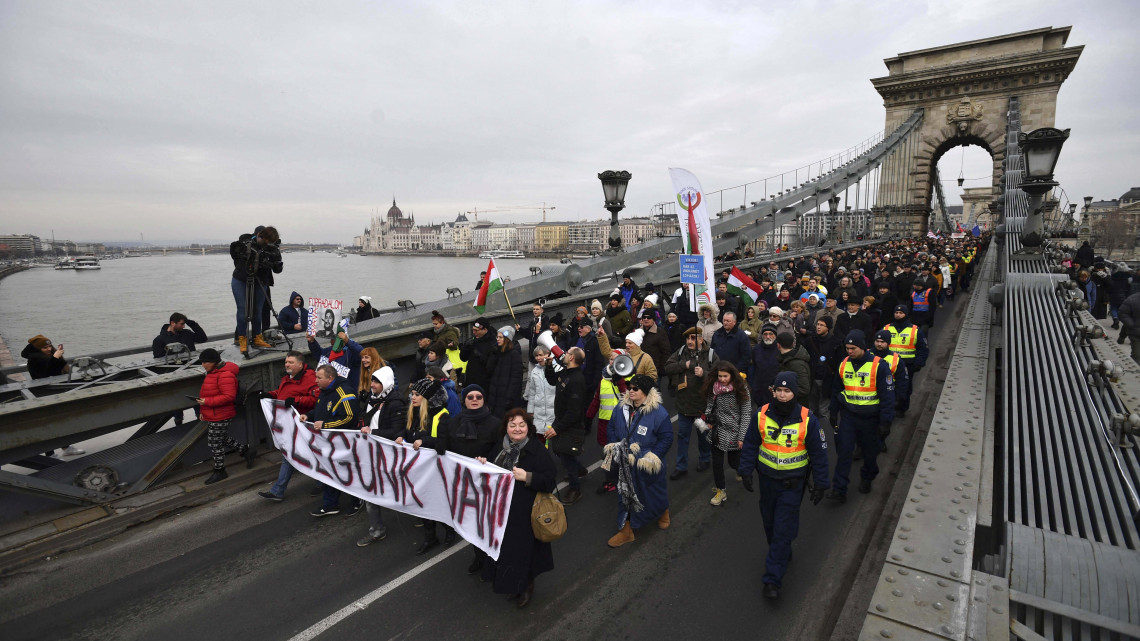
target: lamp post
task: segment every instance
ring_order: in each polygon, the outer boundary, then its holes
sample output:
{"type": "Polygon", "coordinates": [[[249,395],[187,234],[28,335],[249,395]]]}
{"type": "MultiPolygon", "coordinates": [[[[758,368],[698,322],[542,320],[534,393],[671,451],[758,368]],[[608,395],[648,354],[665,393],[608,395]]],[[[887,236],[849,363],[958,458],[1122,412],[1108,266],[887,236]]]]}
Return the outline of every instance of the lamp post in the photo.
{"type": "Polygon", "coordinates": [[[627,187],[631,176],[630,172],[622,170],[621,171],[607,170],[597,174],[602,184],[605,200],[605,207],[611,214],[611,222],[609,238],[609,250],[615,252],[621,251],[621,239],[619,234],[618,213],[625,207],[624,202],[627,187]]]}
{"type": "MultiPolygon", "coordinates": [[[[1092,196],[1087,196],[1083,198],[1085,206],[1080,219],[1078,231],[1078,242],[1082,243],[1087,241],[1091,241],[1091,223],[1089,209],[1093,200],[1092,196]]],[[[1073,210],[1077,206],[1073,204],[1073,210]]]]}
{"type": "Polygon", "coordinates": [[[1030,196],[1030,209],[1021,236],[1021,244],[1027,248],[1040,248],[1045,238],[1043,215],[1041,208],[1046,194],[1059,184],[1052,179],[1062,146],[1069,136],[1069,131],[1046,127],[1018,135],[1019,148],[1023,156],[1026,169],[1026,178],[1019,187],[1030,196]]]}
{"type": "Polygon", "coordinates": [[[828,241],[834,244],[837,227],[836,219],[838,211],[838,206],[840,199],[837,194],[827,200],[828,208],[829,208],[830,222],[828,229],[828,241]]]}

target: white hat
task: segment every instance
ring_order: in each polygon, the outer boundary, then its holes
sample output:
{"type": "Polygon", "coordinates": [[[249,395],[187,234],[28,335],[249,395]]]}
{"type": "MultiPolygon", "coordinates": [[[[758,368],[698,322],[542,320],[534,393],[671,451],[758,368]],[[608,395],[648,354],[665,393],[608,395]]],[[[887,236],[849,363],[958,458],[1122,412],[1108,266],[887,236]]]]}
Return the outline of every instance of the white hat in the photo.
{"type": "Polygon", "coordinates": [[[645,333],[642,329],[638,329],[626,336],[626,340],[632,342],[636,345],[640,347],[643,341],[645,333]]]}
{"type": "Polygon", "coordinates": [[[657,306],[659,300],[658,295],[655,293],[646,296],[643,302],[648,302],[655,307],[657,306]]]}
{"type": "Polygon", "coordinates": [[[360,296],[359,300],[364,302],[369,305],[371,304],[371,297],[369,296],[360,296]]]}
{"type": "Polygon", "coordinates": [[[774,306],[768,309],[769,315],[773,315],[782,316],[784,315],[784,311],[778,306],[774,306]]]}

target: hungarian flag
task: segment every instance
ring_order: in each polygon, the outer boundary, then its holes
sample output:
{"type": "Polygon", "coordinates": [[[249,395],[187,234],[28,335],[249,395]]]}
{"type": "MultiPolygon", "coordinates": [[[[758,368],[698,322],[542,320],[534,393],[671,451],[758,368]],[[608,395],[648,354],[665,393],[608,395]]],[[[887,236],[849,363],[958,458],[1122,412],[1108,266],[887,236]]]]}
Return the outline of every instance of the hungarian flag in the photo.
{"type": "Polygon", "coordinates": [[[488,297],[492,294],[503,289],[504,284],[495,264],[494,259],[490,259],[482,285],[477,295],[473,305],[474,309],[480,314],[484,313],[488,297]]]}
{"type": "Polygon", "coordinates": [[[731,271],[727,283],[727,287],[728,291],[744,300],[748,306],[754,305],[760,296],[761,286],[754,281],[738,268],[734,266],[731,271]]]}

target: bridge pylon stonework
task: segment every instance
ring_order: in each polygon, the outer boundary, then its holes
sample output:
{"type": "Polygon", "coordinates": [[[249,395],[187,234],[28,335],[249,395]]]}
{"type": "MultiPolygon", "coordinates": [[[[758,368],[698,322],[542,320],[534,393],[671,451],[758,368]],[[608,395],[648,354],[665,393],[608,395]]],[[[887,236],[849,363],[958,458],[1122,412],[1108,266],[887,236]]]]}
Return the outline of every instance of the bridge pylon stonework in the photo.
{"type": "Polygon", "coordinates": [[[949,150],[962,145],[978,145],[992,156],[993,194],[1001,194],[1008,102],[1011,95],[1020,97],[1023,131],[1054,126],[1058,89],[1075,67],[1084,46],[1065,47],[1071,27],[1049,27],[905,53],[884,60],[889,75],[870,80],[885,102],[887,132],[893,130],[918,108],[925,110],[922,124],[914,139],[886,159],[880,171],[878,199],[874,210],[876,234],[911,236],[925,234],[931,206],[933,185],[938,160],[949,150]]]}

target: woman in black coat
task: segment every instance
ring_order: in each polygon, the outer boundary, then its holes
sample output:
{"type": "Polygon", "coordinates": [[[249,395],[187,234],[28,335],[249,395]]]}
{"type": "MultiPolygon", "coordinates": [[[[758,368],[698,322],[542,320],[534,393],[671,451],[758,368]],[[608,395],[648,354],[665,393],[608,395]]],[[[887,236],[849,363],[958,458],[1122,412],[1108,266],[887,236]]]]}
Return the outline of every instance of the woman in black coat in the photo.
{"type": "Polygon", "coordinates": [[[523,399],[523,377],[524,373],[521,354],[518,346],[514,339],[514,328],[504,325],[496,334],[497,347],[488,358],[488,369],[491,376],[486,390],[489,398],[488,404],[493,416],[504,416],[508,410],[525,406],[523,399]]]}
{"type": "Polygon", "coordinates": [[[536,436],[536,429],[530,417],[524,410],[515,408],[507,412],[503,420],[503,438],[487,458],[478,458],[482,462],[488,462],[513,471],[515,480],[510,509],[498,560],[487,560],[483,567],[482,580],[492,582],[495,593],[517,595],[517,605],[521,608],[527,606],[533,595],[535,576],[554,569],[553,557],[550,543],[538,541],[534,536],[531,520],[531,512],[537,492],[554,492],[557,472],[553,459],[536,436]]]}

